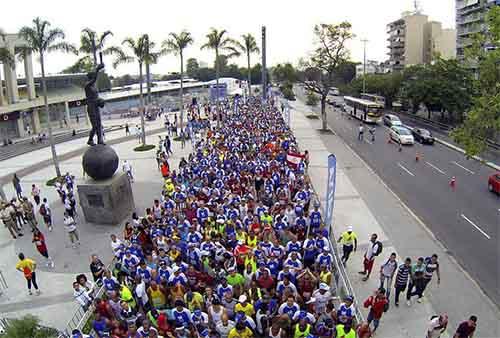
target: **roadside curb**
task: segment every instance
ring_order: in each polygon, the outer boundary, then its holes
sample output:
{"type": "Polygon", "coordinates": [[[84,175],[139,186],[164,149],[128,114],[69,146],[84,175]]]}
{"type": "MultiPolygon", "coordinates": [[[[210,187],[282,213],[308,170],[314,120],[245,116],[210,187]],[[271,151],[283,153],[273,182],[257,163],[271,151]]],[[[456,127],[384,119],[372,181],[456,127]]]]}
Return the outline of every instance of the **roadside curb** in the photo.
{"type": "MultiPolygon", "coordinates": [[[[466,152],[462,149],[450,143],[438,138],[435,138],[435,142],[436,141],[442,144],[451,149],[466,155],[466,152]]],[[[480,157],[476,156],[472,156],[471,158],[484,164],[493,169],[500,171],[500,165],[498,165],[492,162],[486,161],[480,157]]]]}

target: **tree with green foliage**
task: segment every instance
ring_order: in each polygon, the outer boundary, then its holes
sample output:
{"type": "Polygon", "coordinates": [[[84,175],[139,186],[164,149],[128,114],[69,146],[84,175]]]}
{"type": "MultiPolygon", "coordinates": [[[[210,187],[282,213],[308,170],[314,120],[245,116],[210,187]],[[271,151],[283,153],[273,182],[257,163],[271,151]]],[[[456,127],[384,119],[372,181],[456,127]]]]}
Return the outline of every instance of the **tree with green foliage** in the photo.
{"type": "Polygon", "coordinates": [[[58,332],[56,329],[45,327],[40,325],[40,321],[37,317],[30,315],[26,315],[25,317],[19,318],[9,320],[8,325],[4,334],[1,334],[2,338],[28,338],[26,337],[35,338],[54,338],[58,337],[58,332]]]}
{"type": "Polygon", "coordinates": [[[179,33],[170,33],[169,38],[162,43],[162,49],[161,53],[171,53],[179,56],[180,66],[180,125],[180,129],[183,130],[184,106],[183,101],[184,61],[184,51],[188,46],[192,45],[194,41],[190,33],[185,30],[179,33]]]}
{"type": "Polygon", "coordinates": [[[186,64],[186,73],[188,77],[193,78],[198,78],[199,64],[196,58],[188,58],[186,64]]]}
{"type": "Polygon", "coordinates": [[[251,88],[252,79],[251,74],[251,54],[258,53],[260,52],[255,39],[253,35],[249,34],[243,34],[242,37],[242,43],[236,41],[236,46],[242,54],[246,54],[247,58],[247,63],[248,89],[249,91],[248,95],[250,96],[252,95],[251,88]]]}
{"type": "Polygon", "coordinates": [[[322,129],[327,130],[326,105],[327,97],[331,89],[335,84],[335,76],[339,66],[343,64],[349,60],[349,51],[346,43],[354,37],[351,24],[347,22],[343,22],[339,24],[322,24],[314,26],[314,34],[317,41],[316,48],[308,59],[302,61],[300,67],[303,72],[303,77],[299,80],[304,84],[305,89],[313,92],[319,95],[321,106],[322,129]]]}
{"type": "Polygon", "coordinates": [[[469,112],[463,124],[452,132],[452,136],[456,142],[463,146],[468,156],[475,156],[485,151],[488,146],[488,139],[496,140],[500,132],[500,6],[493,6],[489,11],[486,17],[488,32],[487,34],[482,33],[475,36],[473,40],[472,46],[466,49],[466,59],[470,66],[477,66],[478,74],[478,78],[475,82],[475,88],[477,95],[469,112]]]}
{"type": "Polygon", "coordinates": [[[155,63],[159,55],[151,52],[154,47],[154,43],[150,42],[148,34],[144,34],[136,39],[130,38],[130,37],[123,40],[122,45],[128,47],[132,53],[128,55],[120,49],[117,57],[113,63],[114,68],[123,63],[137,62],[139,67],[139,89],[140,105],[141,129],[142,134],[141,139],[143,145],[146,145],[145,125],[144,116],[144,112],[143,83],[143,65],[147,65],[151,63],[155,63]]]}
{"type": "Polygon", "coordinates": [[[296,70],[291,63],[285,63],[283,64],[279,64],[272,68],[271,69],[271,73],[273,78],[276,83],[281,84],[287,82],[291,83],[295,83],[297,80],[297,74],[296,70]]]}
{"type": "MultiPolygon", "coordinates": [[[[4,47],[0,48],[0,64],[12,65],[15,61],[15,56],[11,54],[8,48],[4,47]]],[[[0,104],[3,104],[2,100],[4,99],[3,93],[2,78],[0,73],[0,104]]],[[[6,36],[3,30],[1,28],[0,30],[0,39],[4,41],[5,43],[5,36],[6,36]]]]}
{"type": "Polygon", "coordinates": [[[51,28],[51,23],[38,17],[32,21],[32,26],[25,26],[21,28],[18,34],[22,39],[26,41],[26,45],[24,48],[24,53],[38,53],[41,68],[42,86],[45,110],[47,118],[48,126],[49,140],[51,148],[52,157],[57,177],[61,176],[57,155],[53,138],[51,122],[49,110],[47,87],[45,73],[45,58],[48,53],[56,51],[69,52],[76,54],[78,53],[74,46],[64,41],[65,35],[61,29],[57,28],[51,28]]]}
{"type": "MultiPolygon", "coordinates": [[[[227,36],[227,30],[219,30],[212,28],[206,36],[207,42],[201,46],[201,50],[208,49],[212,49],[215,53],[215,64],[216,82],[217,88],[219,85],[220,70],[219,63],[219,59],[220,55],[225,55],[228,57],[236,56],[240,55],[235,46],[235,41],[227,36]]],[[[217,89],[217,93],[219,92],[217,89]]]]}
{"type": "MultiPolygon", "coordinates": [[[[384,97],[386,101],[386,108],[390,109],[399,94],[403,77],[400,72],[392,72],[394,73],[382,74],[367,74],[365,77],[366,92],[369,93],[379,95],[384,97]]],[[[363,87],[363,76],[356,78],[347,86],[339,86],[342,92],[352,96],[358,96],[362,93],[363,87]]]]}

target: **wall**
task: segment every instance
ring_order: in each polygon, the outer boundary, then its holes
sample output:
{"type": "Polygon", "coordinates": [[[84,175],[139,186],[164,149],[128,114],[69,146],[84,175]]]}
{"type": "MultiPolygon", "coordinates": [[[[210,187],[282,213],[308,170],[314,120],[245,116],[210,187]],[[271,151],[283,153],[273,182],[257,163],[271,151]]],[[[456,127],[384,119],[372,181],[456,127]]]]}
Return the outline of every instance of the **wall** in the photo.
{"type": "Polygon", "coordinates": [[[443,29],[440,35],[436,37],[434,43],[435,47],[435,51],[439,53],[442,58],[447,59],[452,59],[456,58],[457,54],[456,43],[456,30],[452,29],[443,29]]]}
{"type": "Polygon", "coordinates": [[[404,18],[406,24],[405,37],[405,66],[424,63],[424,37],[425,25],[428,19],[427,15],[411,15],[404,18]]]}

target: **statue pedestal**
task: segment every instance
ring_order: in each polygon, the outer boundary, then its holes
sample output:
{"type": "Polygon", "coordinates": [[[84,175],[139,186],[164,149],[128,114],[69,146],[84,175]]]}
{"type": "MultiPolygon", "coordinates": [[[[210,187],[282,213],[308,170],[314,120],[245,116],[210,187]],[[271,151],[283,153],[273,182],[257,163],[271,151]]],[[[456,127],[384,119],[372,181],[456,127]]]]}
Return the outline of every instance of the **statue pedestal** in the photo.
{"type": "Polygon", "coordinates": [[[108,224],[118,225],[124,218],[129,216],[134,211],[135,207],[131,185],[126,173],[120,172],[108,179],[97,181],[90,179],[86,182],[77,186],[81,208],[82,208],[86,221],[91,223],[108,224]]]}

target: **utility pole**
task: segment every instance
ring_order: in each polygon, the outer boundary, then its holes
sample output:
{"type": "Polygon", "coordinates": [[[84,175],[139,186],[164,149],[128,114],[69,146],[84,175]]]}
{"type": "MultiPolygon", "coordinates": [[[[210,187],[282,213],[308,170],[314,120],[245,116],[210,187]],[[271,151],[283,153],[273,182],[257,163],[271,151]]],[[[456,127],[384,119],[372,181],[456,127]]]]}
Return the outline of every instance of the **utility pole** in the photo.
{"type": "Polygon", "coordinates": [[[266,62],[266,27],[262,25],[262,96],[263,100],[267,100],[267,83],[266,62]]]}
{"type": "Polygon", "coordinates": [[[363,71],[363,93],[366,93],[366,61],[367,63],[366,56],[366,45],[368,41],[367,39],[362,39],[361,41],[363,42],[364,46],[364,54],[363,71]]]}

